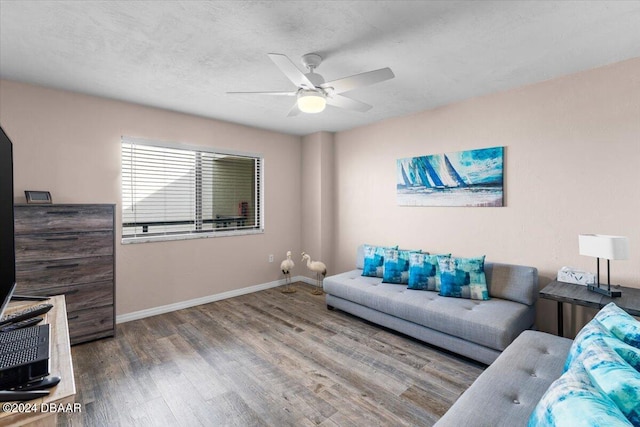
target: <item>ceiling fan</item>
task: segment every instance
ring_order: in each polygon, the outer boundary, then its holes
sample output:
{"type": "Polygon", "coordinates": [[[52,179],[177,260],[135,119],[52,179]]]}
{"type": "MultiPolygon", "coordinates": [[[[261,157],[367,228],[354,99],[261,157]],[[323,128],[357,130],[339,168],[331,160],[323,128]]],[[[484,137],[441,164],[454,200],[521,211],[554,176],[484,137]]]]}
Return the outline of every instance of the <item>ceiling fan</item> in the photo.
{"type": "Polygon", "coordinates": [[[267,54],[287,78],[297,86],[297,90],[286,92],[273,91],[269,92],[226,92],[230,94],[254,94],[284,96],[297,96],[296,102],[287,116],[297,116],[300,112],[311,113],[318,113],[324,110],[327,104],[345,109],[362,112],[368,111],[372,106],[348,97],[342,93],[390,79],[394,77],[392,70],[388,67],[326,82],[322,76],[313,71],[322,63],[322,57],[314,52],[302,56],[302,63],[309,72],[305,73],[301,72],[286,55],[274,53],[267,54]]]}

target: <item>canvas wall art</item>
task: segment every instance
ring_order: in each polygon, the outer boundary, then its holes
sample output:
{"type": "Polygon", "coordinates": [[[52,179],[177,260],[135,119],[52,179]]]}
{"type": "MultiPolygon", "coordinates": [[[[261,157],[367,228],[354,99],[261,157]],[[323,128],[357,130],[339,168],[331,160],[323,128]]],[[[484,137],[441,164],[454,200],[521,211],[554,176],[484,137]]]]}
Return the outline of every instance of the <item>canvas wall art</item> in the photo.
{"type": "Polygon", "coordinates": [[[401,206],[453,206],[498,207],[503,206],[503,166],[504,146],[430,155],[401,159],[397,160],[397,204],[401,206]]]}

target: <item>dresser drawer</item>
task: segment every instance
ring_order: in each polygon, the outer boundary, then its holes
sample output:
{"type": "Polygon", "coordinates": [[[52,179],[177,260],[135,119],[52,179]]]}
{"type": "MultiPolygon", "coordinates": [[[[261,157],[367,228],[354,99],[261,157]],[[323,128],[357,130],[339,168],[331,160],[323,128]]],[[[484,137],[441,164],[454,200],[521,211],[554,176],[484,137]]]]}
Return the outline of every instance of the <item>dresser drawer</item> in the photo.
{"type": "Polygon", "coordinates": [[[101,257],[93,257],[61,260],[18,262],[16,264],[16,280],[18,284],[18,289],[40,287],[45,288],[54,286],[107,281],[113,281],[113,256],[105,256],[101,257]]]}
{"type": "Polygon", "coordinates": [[[45,296],[64,295],[68,312],[76,311],[96,307],[100,307],[114,304],[113,295],[113,282],[103,282],[74,285],[50,287],[43,287],[39,285],[28,286],[20,285],[17,293],[28,295],[45,296]]]}
{"type": "Polygon", "coordinates": [[[38,206],[16,205],[15,210],[15,235],[47,232],[72,232],[98,230],[113,230],[113,205],[58,205],[38,206]]]}
{"type": "Polygon", "coordinates": [[[88,341],[94,339],[114,335],[114,306],[107,306],[105,307],[95,308],[70,312],[67,314],[71,344],[88,341]]]}
{"type": "Polygon", "coordinates": [[[97,232],[71,233],[15,235],[15,246],[16,256],[21,262],[26,261],[51,260],[92,256],[113,255],[113,233],[110,231],[101,231],[97,232]]]}

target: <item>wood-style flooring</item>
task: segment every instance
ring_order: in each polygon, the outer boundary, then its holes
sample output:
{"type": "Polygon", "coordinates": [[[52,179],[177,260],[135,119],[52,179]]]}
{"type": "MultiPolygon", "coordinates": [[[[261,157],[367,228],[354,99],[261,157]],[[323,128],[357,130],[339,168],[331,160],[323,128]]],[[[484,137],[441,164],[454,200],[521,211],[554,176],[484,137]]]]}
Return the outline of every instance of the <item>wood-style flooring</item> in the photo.
{"type": "Polygon", "coordinates": [[[323,296],[311,295],[312,286],[296,282],[297,293],[285,294],[276,288],[117,325],[117,337],[74,346],[72,350],[77,391],[76,399],[82,406],[82,413],[59,415],[58,426],[422,426],[433,425],[485,368],[481,365],[372,324],[338,310],[327,311],[323,296]]]}

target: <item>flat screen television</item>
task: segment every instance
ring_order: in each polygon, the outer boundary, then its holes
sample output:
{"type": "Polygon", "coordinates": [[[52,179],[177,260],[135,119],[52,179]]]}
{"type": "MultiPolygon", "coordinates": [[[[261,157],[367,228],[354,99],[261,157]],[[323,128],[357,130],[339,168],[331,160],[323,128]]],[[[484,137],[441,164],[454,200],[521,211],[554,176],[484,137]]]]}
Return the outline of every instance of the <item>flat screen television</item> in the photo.
{"type": "Polygon", "coordinates": [[[0,318],[10,300],[16,285],[15,254],[14,229],[14,207],[13,176],[12,143],[2,128],[0,126],[0,318]]]}

